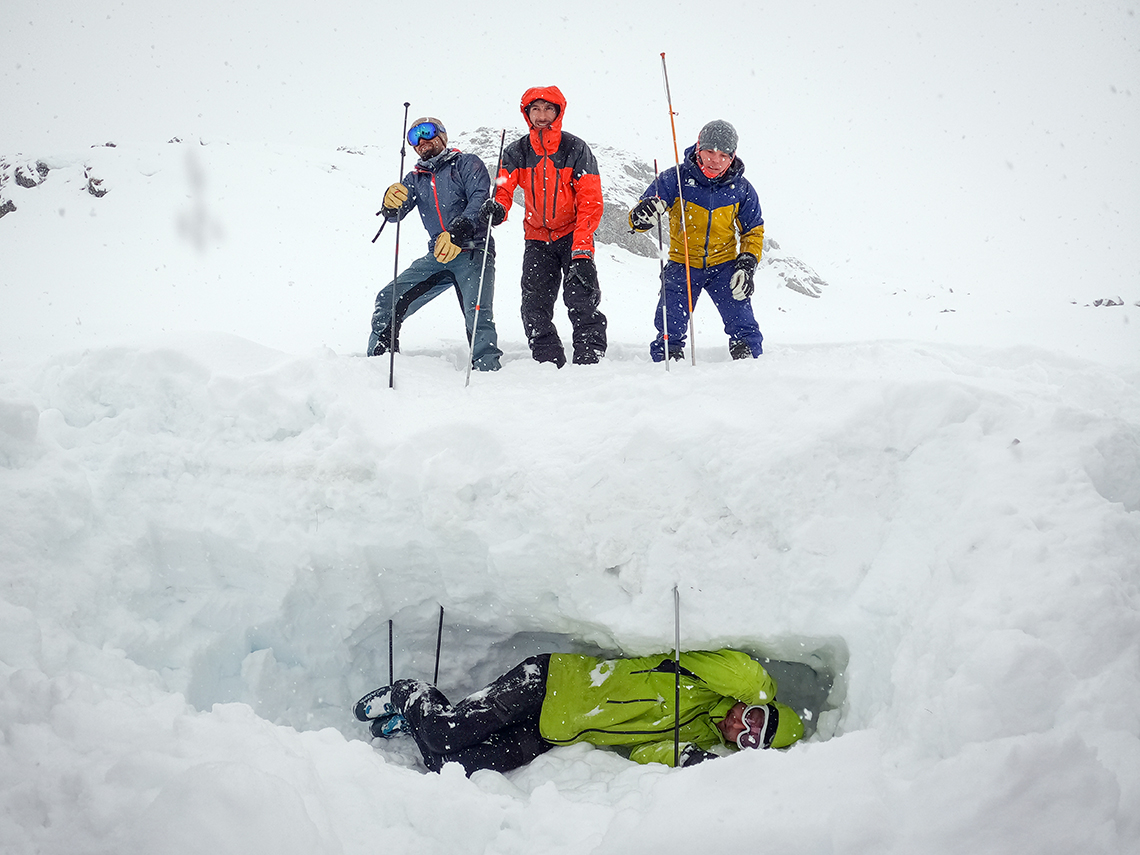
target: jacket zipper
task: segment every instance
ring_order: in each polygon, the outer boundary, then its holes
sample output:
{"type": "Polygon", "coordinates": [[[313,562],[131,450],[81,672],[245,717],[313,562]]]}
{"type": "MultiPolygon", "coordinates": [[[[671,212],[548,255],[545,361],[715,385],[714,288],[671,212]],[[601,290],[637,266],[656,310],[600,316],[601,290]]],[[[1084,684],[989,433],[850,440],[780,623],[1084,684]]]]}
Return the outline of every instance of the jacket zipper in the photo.
{"type": "Polygon", "coordinates": [[[446,226],[443,220],[435,178],[435,173],[429,170],[417,168],[416,171],[421,174],[428,174],[433,193],[435,206],[442,231],[446,231],[446,226]]]}
{"type": "Polygon", "coordinates": [[[547,215],[547,204],[549,200],[549,194],[548,167],[550,160],[545,147],[544,132],[540,128],[539,133],[540,147],[542,152],[542,156],[540,160],[542,167],[543,189],[543,225],[546,229],[548,233],[547,243],[552,242],[552,229],[549,225],[549,219],[547,215]]]}

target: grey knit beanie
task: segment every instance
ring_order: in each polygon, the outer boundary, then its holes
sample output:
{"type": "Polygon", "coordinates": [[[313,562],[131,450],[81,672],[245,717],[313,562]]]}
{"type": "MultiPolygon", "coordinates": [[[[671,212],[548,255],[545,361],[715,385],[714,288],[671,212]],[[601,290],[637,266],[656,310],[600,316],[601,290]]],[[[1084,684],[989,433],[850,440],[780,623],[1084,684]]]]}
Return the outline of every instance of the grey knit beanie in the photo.
{"type": "Polygon", "coordinates": [[[716,150],[729,155],[734,155],[738,144],[738,136],[734,127],[727,121],[719,119],[707,123],[701,130],[698,136],[697,150],[716,150]]]}

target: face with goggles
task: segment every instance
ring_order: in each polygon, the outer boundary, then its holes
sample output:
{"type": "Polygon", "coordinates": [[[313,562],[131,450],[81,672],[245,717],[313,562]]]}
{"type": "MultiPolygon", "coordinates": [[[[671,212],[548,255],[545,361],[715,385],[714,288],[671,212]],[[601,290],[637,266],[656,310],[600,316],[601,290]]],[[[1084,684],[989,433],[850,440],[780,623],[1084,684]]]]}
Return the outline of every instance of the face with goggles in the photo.
{"type": "Polygon", "coordinates": [[[408,143],[413,146],[418,156],[423,160],[427,160],[442,152],[446,146],[445,129],[434,120],[421,120],[412,126],[407,133],[408,143]]]}
{"type": "Polygon", "coordinates": [[[779,713],[773,705],[748,705],[738,702],[729,712],[723,720],[717,725],[728,742],[735,743],[738,748],[766,748],[770,747],[778,725],[779,713]]]}

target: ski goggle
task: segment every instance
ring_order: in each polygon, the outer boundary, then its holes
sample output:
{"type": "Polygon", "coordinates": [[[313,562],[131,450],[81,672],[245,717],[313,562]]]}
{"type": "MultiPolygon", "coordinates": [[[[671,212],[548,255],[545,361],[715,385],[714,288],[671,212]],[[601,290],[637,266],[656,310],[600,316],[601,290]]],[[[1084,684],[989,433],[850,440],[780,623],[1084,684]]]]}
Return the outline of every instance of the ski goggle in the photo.
{"type": "Polygon", "coordinates": [[[736,743],[739,748],[769,748],[776,733],[779,716],[777,710],[771,705],[750,705],[745,708],[741,715],[741,720],[745,727],[736,738],[736,743]]]}
{"type": "Polygon", "coordinates": [[[407,138],[410,145],[415,146],[421,142],[433,139],[443,131],[434,122],[426,121],[418,124],[413,127],[408,131],[407,138]]]}

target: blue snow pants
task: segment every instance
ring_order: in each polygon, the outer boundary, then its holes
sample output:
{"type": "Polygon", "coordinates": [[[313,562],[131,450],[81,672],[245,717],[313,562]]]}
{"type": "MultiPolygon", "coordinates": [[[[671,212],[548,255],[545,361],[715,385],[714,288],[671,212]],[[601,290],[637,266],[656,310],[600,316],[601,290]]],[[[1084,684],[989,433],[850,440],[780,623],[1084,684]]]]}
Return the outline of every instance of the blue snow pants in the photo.
{"type": "Polygon", "coordinates": [[[502,352],[497,345],[497,333],[493,317],[493,304],[495,269],[493,254],[488,257],[480,296],[479,285],[483,256],[482,250],[467,250],[447,264],[439,262],[430,253],[414,261],[377,295],[367,353],[372,356],[387,353],[391,340],[393,293],[395,288],[395,321],[396,349],[399,350],[399,331],[404,320],[445,291],[456,289],[465,319],[467,339],[470,344],[473,328],[475,337],[471,365],[477,370],[499,370],[502,352]],[[476,324],[477,299],[478,303],[478,320],[476,324]]]}
{"type": "MultiPolygon", "coordinates": [[[[738,301],[732,297],[730,281],[735,268],[733,261],[701,269],[691,268],[692,296],[694,310],[701,292],[707,292],[721,316],[731,349],[733,342],[741,342],[747,345],[754,359],[763,353],[762,344],[763,338],[754,315],[750,299],[738,301]]],[[[668,351],[678,356],[684,347],[689,322],[688,291],[684,264],[670,261],[664,267],[662,289],[655,315],[655,326],[659,333],[649,349],[654,363],[665,359],[665,341],[663,320],[668,324],[668,351]],[[667,318],[662,318],[662,309],[664,305],[667,318]]]]}

